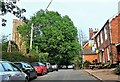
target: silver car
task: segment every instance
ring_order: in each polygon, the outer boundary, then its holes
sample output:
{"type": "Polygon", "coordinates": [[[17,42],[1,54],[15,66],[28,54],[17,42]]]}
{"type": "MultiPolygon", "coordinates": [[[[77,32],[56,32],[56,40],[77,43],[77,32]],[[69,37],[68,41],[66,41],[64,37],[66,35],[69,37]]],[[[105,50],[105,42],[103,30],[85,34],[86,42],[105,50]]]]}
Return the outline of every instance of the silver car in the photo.
{"type": "Polygon", "coordinates": [[[0,82],[15,82],[19,81],[24,82],[28,82],[28,78],[27,75],[16,66],[11,62],[7,61],[0,61],[0,82]]]}

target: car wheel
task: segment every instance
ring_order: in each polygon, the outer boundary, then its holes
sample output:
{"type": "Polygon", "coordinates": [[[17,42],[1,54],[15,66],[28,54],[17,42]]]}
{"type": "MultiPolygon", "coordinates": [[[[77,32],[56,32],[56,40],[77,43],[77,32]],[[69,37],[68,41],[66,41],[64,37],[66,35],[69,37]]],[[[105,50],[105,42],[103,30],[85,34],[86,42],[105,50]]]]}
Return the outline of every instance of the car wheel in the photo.
{"type": "Polygon", "coordinates": [[[26,77],[25,82],[29,82],[28,77],[27,79],[26,77]]]}
{"type": "Polygon", "coordinates": [[[34,78],[35,80],[37,77],[37,72],[34,78]]]}
{"type": "Polygon", "coordinates": [[[44,75],[44,72],[43,69],[41,75],[44,75]]]}

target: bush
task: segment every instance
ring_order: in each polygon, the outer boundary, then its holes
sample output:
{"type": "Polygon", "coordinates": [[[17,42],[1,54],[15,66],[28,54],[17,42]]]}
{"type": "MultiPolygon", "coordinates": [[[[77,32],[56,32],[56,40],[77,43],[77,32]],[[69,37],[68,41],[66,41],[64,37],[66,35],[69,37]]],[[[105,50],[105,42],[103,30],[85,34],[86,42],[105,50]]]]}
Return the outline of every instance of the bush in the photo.
{"type": "Polygon", "coordinates": [[[13,62],[17,62],[21,61],[28,62],[28,58],[20,53],[21,52],[2,52],[2,59],[13,62]]]}
{"type": "Polygon", "coordinates": [[[82,57],[81,57],[78,55],[77,55],[74,57],[74,61],[73,62],[75,66],[74,65],[74,69],[77,69],[75,70],[82,68],[82,57]]]}
{"type": "Polygon", "coordinates": [[[115,70],[115,74],[120,75],[120,66],[118,65],[115,70]]]}
{"type": "Polygon", "coordinates": [[[84,69],[85,68],[89,68],[89,66],[91,63],[90,62],[86,60],[83,64],[84,69]]]}
{"type": "Polygon", "coordinates": [[[47,62],[48,54],[49,53],[40,53],[32,52],[28,54],[24,55],[19,52],[2,52],[2,59],[7,61],[16,62],[22,62],[20,61],[25,62],[31,62],[29,63],[34,62],[39,62],[37,61],[43,62],[47,62]]]}

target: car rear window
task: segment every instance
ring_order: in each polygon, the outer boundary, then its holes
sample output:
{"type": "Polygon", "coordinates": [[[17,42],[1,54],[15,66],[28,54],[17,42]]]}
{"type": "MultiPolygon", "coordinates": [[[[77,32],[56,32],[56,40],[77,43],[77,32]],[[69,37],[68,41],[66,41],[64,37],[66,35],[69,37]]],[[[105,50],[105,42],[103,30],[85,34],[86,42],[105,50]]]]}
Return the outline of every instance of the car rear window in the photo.
{"type": "Polygon", "coordinates": [[[39,66],[39,64],[37,63],[33,63],[30,65],[35,66],[39,66]]]}
{"type": "Polygon", "coordinates": [[[0,64],[0,72],[3,72],[4,70],[3,66],[0,64]]]}
{"type": "Polygon", "coordinates": [[[20,63],[14,63],[17,67],[22,68],[22,64],[20,63]]]}
{"type": "Polygon", "coordinates": [[[2,63],[3,67],[4,67],[5,71],[13,71],[13,70],[12,66],[8,63],[2,63]]]}
{"type": "Polygon", "coordinates": [[[46,66],[42,63],[39,63],[40,66],[46,66]]]}

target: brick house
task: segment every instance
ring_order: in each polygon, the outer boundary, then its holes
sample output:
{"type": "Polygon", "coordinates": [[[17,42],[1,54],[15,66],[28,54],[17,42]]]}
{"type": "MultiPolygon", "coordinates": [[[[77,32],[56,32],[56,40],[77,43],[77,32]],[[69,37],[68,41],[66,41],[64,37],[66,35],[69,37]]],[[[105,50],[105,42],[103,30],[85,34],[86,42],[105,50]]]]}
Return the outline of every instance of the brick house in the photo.
{"type": "Polygon", "coordinates": [[[113,63],[117,63],[115,62],[120,61],[120,20],[119,22],[120,18],[120,14],[111,19],[107,20],[107,21],[101,29],[102,30],[100,30],[91,38],[94,39],[95,43],[96,46],[99,51],[98,56],[98,62],[102,62],[104,63],[109,61],[113,63]]]}
{"type": "Polygon", "coordinates": [[[98,29],[93,30],[92,28],[89,28],[89,40],[83,47],[82,54],[83,58],[83,62],[88,61],[92,63],[93,63],[93,60],[97,60],[97,58],[98,58],[96,53],[93,49],[90,42],[91,40],[94,41],[92,38],[98,31],[98,29]]]}

